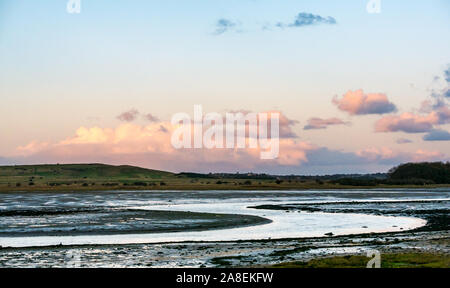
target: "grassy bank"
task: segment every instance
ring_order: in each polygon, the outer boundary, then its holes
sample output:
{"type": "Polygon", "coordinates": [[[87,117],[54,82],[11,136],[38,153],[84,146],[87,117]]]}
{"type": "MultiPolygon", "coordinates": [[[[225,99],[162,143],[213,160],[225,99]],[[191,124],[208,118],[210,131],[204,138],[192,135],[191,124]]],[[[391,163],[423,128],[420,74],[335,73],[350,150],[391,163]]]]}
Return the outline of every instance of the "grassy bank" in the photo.
{"type": "MultiPolygon", "coordinates": [[[[381,255],[381,268],[450,268],[450,254],[428,253],[422,252],[414,253],[390,253],[381,255]]],[[[365,268],[370,259],[364,256],[348,255],[350,256],[338,256],[326,258],[321,258],[315,259],[305,262],[288,262],[274,265],[275,268],[365,268]]]]}

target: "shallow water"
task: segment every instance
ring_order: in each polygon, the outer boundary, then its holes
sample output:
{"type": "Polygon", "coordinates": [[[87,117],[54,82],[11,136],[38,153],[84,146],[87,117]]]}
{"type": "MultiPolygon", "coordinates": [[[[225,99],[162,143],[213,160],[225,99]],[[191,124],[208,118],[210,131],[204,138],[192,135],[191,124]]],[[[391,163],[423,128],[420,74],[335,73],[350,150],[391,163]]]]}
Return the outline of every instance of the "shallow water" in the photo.
{"type": "MultiPolygon", "coordinates": [[[[26,229],[27,225],[31,228],[45,229],[51,226],[53,221],[64,219],[67,229],[79,229],[82,223],[91,223],[87,213],[79,213],[60,215],[57,211],[82,211],[96,208],[101,211],[114,209],[131,211],[135,210],[184,211],[214,213],[254,215],[272,220],[270,224],[217,230],[161,233],[142,233],[107,235],[97,235],[94,224],[88,235],[50,236],[42,236],[24,237],[16,236],[0,237],[0,245],[4,247],[19,247],[56,245],[117,244],[199,241],[225,241],[315,237],[323,237],[327,232],[336,235],[343,235],[376,232],[391,232],[412,229],[425,225],[426,221],[418,218],[342,213],[316,213],[276,210],[260,210],[247,207],[262,205],[282,205],[295,204],[320,205],[320,203],[340,203],[362,202],[373,207],[383,204],[384,209],[389,209],[390,205],[403,205],[407,209],[426,200],[434,206],[446,206],[450,197],[450,190],[442,189],[411,191],[398,189],[394,190],[311,191],[272,191],[268,192],[250,191],[203,191],[199,192],[179,191],[158,192],[130,191],[90,192],[57,194],[53,193],[10,193],[0,194],[0,215],[16,214],[13,222],[9,216],[0,216],[0,232],[9,231],[18,225],[26,229]],[[35,215],[22,216],[17,212],[32,211],[35,215]],[[56,211],[52,218],[43,212],[56,211]]],[[[112,220],[104,225],[120,226],[134,224],[129,221],[119,222],[112,220]]],[[[139,217],[136,221],[143,221],[139,217]]]]}

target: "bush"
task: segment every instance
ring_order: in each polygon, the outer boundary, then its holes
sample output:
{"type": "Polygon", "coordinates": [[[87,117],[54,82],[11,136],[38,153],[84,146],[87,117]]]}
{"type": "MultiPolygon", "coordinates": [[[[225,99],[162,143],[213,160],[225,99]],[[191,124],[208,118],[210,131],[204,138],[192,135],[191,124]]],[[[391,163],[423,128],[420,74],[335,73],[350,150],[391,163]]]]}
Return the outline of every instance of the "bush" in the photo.
{"type": "Polygon", "coordinates": [[[134,186],[146,186],[149,185],[145,182],[134,182],[134,186]]]}
{"type": "Polygon", "coordinates": [[[120,184],[116,183],[102,183],[102,186],[117,186],[120,184]]]}

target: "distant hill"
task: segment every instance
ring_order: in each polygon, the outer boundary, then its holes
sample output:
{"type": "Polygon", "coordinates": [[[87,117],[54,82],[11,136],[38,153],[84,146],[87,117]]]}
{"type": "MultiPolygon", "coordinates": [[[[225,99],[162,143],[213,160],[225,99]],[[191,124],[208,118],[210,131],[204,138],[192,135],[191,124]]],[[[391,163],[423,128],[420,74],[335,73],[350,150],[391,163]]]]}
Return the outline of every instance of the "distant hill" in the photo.
{"type": "Polygon", "coordinates": [[[46,165],[0,166],[0,190],[9,190],[13,189],[18,190],[56,190],[103,189],[115,189],[119,187],[127,188],[128,187],[159,186],[164,185],[168,181],[177,178],[175,174],[168,172],[124,165],[122,166],[117,166],[101,164],[50,164],[46,165]]]}
{"type": "Polygon", "coordinates": [[[389,179],[391,182],[400,181],[418,181],[422,180],[427,181],[431,184],[450,184],[450,163],[436,162],[431,163],[429,162],[422,163],[406,163],[394,168],[389,171],[389,179]]]}
{"type": "Polygon", "coordinates": [[[102,164],[49,164],[47,165],[0,166],[0,176],[32,176],[36,177],[43,176],[59,177],[82,178],[84,177],[89,178],[138,178],[142,177],[147,178],[157,178],[174,176],[174,174],[169,172],[154,170],[127,165],[117,166],[102,164]]]}

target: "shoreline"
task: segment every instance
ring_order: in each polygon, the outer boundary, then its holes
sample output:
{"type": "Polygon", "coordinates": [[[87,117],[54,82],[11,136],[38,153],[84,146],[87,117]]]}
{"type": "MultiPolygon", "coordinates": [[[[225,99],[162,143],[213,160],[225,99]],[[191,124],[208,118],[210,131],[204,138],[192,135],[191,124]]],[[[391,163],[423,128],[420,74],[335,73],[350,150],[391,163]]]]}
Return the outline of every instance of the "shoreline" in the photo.
{"type": "MultiPolygon", "coordinates": [[[[343,235],[342,236],[268,240],[263,240],[220,242],[190,242],[139,244],[119,244],[61,245],[14,248],[15,247],[0,247],[0,267],[7,267],[11,264],[3,258],[7,256],[16,259],[17,255],[34,255],[39,258],[45,255],[45,262],[39,267],[65,267],[64,263],[58,262],[51,265],[47,263],[66,257],[64,255],[78,251],[83,255],[98,251],[99,256],[105,252],[119,255],[133,253],[139,254],[134,264],[129,263],[122,267],[192,267],[227,268],[231,267],[254,268],[270,268],[277,267],[281,268],[285,265],[293,262],[306,263],[311,260],[318,261],[327,261],[331,258],[342,257],[365,257],[365,250],[380,250],[382,257],[387,254],[424,253],[431,255],[443,255],[448,258],[450,254],[449,248],[450,240],[450,233],[446,231],[421,232],[413,230],[408,231],[367,234],[343,235]],[[182,257],[188,253],[194,257],[206,257],[204,264],[200,264],[193,266],[158,266],[158,260],[165,259],[172,253],[177,253],[182,257]],[[253,257],[253,252],[259,253],[269,249],[269,254],[253,257]]],[[[117,267],[102,263],[90,263],[87,267],[117,267]]],[[[20,267],[31,267],[27,264],[20,262],[20,267]]],[[[330,266],[329,268],[339,268],[343,266],[330,266]]],[[[290,268],[301,268],[300,265],[290,268]]]]}
{"type": "MultiPolygon", "coordinates": [[[[214,243],[222,244],[245,243],[276,243],[281,242],[304,241],[338,240],[346,239],[371,237],[372,238],[379,238],[393,236],[407,236],[407,234],[413,234],[419,232],[426,232],[419,229],[421,229],[428,225],[428,221],[425,225],[407,230],[401,231],[375,232],[327,236],[326,235],[315,237],[278,238],[270,239],[238,240],[208,241],[189,241],[171,242],[173,241],[165,242],[154,242],[132,243],[123,243],[83,244],[71,244],[63,245],[65,244],[40,246],[0,246],[0,251],[13,250],[41,249],[60,248],[91,248],[120,247],[142,245],[167,245],[190,244],[216,244],[214,243]]],[[[221,230],[244,227],[247,227],[245,225],[231,228],[215,229],[217,230],[221,230]]],[[[100,234],[100,236],[113,236],[116,234],[100,234]]],[[[440,230],[432,232],[446,232],[441,230],[440,230]]],[[[7,237],[15,238],[15,236],[4,236],[7,237]]],[[[20,238],[24,236],[16,236],[20,238]]],[[[254,226],[252,225],[247,225],[247,226],[254,226]]]]}
{"type": "MultiPolygon", "coordinates": [[[[422,193],[417,194],[413,191],[396,190],[376,191],[365,189],[359,193],[349,191],[348,196],[340,196],[339,191],[329,191],[330,195],[334,195],[343,201],[333,201],[302,203],[291,201],[285,203],[268,201],[278,205],[283,216],[292,218],[295,214],[286,205],[293,205],[294,209],[321,208],[319,212],[362,214],[408,217],[413,217],[428,221],[425,226],[409,230],[393,230],[389,232],[374,232],[343,234],[325,227],[323,234],[332,231],[337,235],[314,237],[297,237],[279,238],[256,240],[252,239],[224,241],[225,237],[209,241],[203,238],[199,241],[165,241],[125,243],[89,243],[82,245],[59,245],[58,241],[45,246],[11,247],[0,247],[0,267],[65,267],[64,257],[78,253],[81,257],[81,267],[267,267],[277,264],[282,265],[297,262],[302,263],[314,259],[318,261],[333,261],[340,264],[339,259],[349,259],[356,263],[364,258],[365,252],[369,249],[379,250],[382,254],[398,254],[401,258],[406,253],[426,252],[437,260],[450,256],[450,238],[447,201],[440,196],[422,188],[422,193]],[[431,202],[424,199],[426,195],[432,196],[431,202]],[[393,197],[405,200],[388,201],[393,197]],[[367,197],[375,199],[360,203],[367,197]],[[388,200],[386,202],[380,201],[377,197],[388,200]],[[404,209],[413,204],[415,208],[404,209]],[[409,196],[416,200],[407,199],[409,196]],[[328,260],[340,256],[335,260],[328,260]],[[353,200],[346,201],[347,197],[353,200]]],[[[295,195],[288,191],[270,192],[261,191],[259,193],[248,190],[246,194],[232,191],[216,193],[195,192],[179,194],[188,199],[201,198],[208,201],[239,197],[243,199],[250,197],[267,197],[280,200],[295,195]]],[[[176,192],[170,195],[160,191],[149,191],[157,194],[146,196],[137,190],[132,199],[160,198],[167,203],[178,197],[176,192]]],[[[80,197],[93,200],[99,197],[104,201],[115,194],[99,192],[89,196],[80,193],[80,197]]],[[[46,202],[52,199],[68,199],[60,201],[73,201],[73,195],[59,196],[35,195],[46,202]]],[[[306,195],[307,199],[321,195],[321,190],[311,194],[299,192],[299,195],[306,195]]],[[[250,207],[245,202],[234,200],[241,206],[250,207]]],[[[117,197],[130,197],[119,191],[111,191],[119,193],[117,197]]],[[[217,233],[226,237],[228,230],[222,230],[217,233]]],[[[214,206],[209,208],[218,213],[223,213],[214,206]]],[[[444,190],[443,195],[448,198],[448,191],[444,190]]],[[[329,195],[325,194],[322,198],[327,201],[329,195]]],[[[12,199],[21,193],[8,196],[12,199]]],[[[22,199],[34,199],[31,195],[22,199]]],[[[403,225],[393,229],[407,228],[403,225]]],[[[366,224],[362,221],[356,227],[366,224]]],[[[386,226],[399,225],[395,223],[386,226]]]]}
{"type": "Polygon", "coordinates": [[[123,186],[111,186],[105,187],[101,186],[89,187],[48,187],[44,186],[20,187],[0,187],[0,195],[4,193],[25,193],[29,192],[36,193],[45,192],[64,193],[93,192],[132,191],[166,192],[181,191],[266,191],[331,191],[335,190],[339,191],[366,190],[384,190],[384,189],[392,191],[406,189],[418,190],[416,191],[431,189],[450,189],[450,185],[446,184],[440,185],[388,185],[366,186],[349,186],[337,185],[333,186],[325,185],[310,185],[306,186],[284,185],[277,185],[269,186],[265,185],[259,186],[246,186],[244,185],[237,187],[233,185],[228,186],[222,185],[214,185],[208,186],[204,185],[200,186],[178,185],[173,186],[169,185],[162,187],[123,186]]]}

